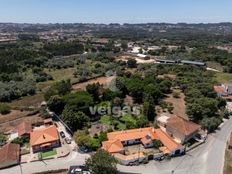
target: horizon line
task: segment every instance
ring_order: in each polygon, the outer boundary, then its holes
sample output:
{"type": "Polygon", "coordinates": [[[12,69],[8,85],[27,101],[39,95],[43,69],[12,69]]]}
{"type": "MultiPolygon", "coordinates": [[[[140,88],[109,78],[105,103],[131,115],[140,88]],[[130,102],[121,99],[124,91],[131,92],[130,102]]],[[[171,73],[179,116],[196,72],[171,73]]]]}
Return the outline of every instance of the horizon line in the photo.
{"type": "Polygon", "coordinates": [[[134,22],[136,23],[130,22],[132,23],[128,22],[121,23],[117,22],[103,23],[105,22],[100,23],[96,22],[97,23],[91,22],[44,22],[46,23],[40,22],[1,22],[0,20],[0,24],[29,24],[38,25],[38,24],[42,25],[46,25],[63,24],[89,24],[104,25],[108,25],[112,24],[121,25],[129,24],[133,25],[140,24],[170,24],[174,25],[181,24],[186,24],[190,25],[195,24],[226,24],[232,24],[232,21],[216,22],[134,22]]]}

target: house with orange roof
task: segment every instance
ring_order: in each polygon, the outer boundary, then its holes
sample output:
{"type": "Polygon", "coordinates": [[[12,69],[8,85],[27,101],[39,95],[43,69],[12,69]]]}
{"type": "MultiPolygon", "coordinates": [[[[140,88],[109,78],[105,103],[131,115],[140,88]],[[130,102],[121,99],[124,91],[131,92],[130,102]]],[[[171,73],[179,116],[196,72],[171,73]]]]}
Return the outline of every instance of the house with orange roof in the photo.
{"type": "Polygon", "coordinates": [[[157,139],[157,136],[154,131],[155,131],[155,129],[150,127],[148,128],[133,129],[129,130],[119,131],[108,133],[107,136],[108,140],[118,140],[125,146],[136,144],[140,144],[141,143],[143,144],[145,148],[148,148],[153,146],[153,140],[157,139]]]}
{"type": "Polygon", "coordinates": [[[32,148],[33,152],[37,152],[51,149],[60,146],[60,140],[58,132],[56,127],[55,126],[51,126],[49,127],[48,127],[37,129],[31,132],[30,135],[30,144],[32,148]]]}
{"type": "Polygon", "coordinates": [[[156,129],[155,131],[157,135],[158,136],[160,141],[162,142],[163,146],[158,149],[163,152],[165,154],[169,154],[170,156],[174,156],[184,154],[185,152],[185,147],[178,143],[174,141],[172,137],[171,137],[166,133],[160,129],[156,129]]]}
{"type": "Polygon", "coordinates": [[[201,130],[201,126],[190,121],[189,121],[177,116],[171,116],[168,120],[166,126],[166,132],[179,143],[183,144],[184,143],[195,137],[199,132],[201,130]]]}
{"type": "Polygon", "coordinates": [[[0,169],[3,168],[9,167],[15,165],[19,164],[20,154],[20,145],[16,144],[14,144],[10,143],[6,145],[1,148],[0,149],[0,169]]]}
{"type": "Polygon", "coordinates": [[[172,138],[179,143],[183,144],[191,139],[196,137],[196,135],[200,135],[201,138],[204,139],[204,133],[202,133],[202,131],[201,126],[183,118],[173,115],[168,116],[166,115],[162,115],[156,119],[156,121],[159,126],[163,131],[168,133],[172,138]]]}
{"type": "Polygon", "coordinates": [[[185,151],[185,147],[180,144],[176,142],[166,133],[160,129],[155,129],[151,127],[146,128],[134,129],[129,130],[119,131],[108,133],[107,132],[107,136],[108,140],[103,142],[102,143],[102,148],[113,155],[123,164],[127,165],[128,163],[140,160],[145,159],[145,155],[141,152],[138,153],[140,154],[128,154],[126,155],[124,147],[127,146],[138,144],[142,144],[145,148],[150,148],[154,147],[154,140],[160,141],[163,146],[159,149],[163,154],[178,155],[182,155],[185,151]]]}
{"type": "Polygon", "coordinates": [[[222,97],[226,99],[232,99],[232,84],[221,84],[223,85],[218,85],[214,86],[214,90],[220,98],[221,97],[222,97]]]}
{"type": "Polygon", "coordinates": [[[144,154],[145,153],[139,152],[141,153],[130,154],[132,155],[126,155],[118,153],[114,153],[113,155],[117,161],[118,160],[121,164],[127,165],[134,162],[138,161],[141,162],[147,158],[144,154]]]}
{"type": "Polygon", "coordinates": [[[12,140],[18,137],[28,137],[29,139],[30,135],[31,130],[32,132],[32,127],[31,123],[27,122],[23,122],[21,123],[15,127],[11,132],[10,130],[10,134],[9,139],[12,140]]]}

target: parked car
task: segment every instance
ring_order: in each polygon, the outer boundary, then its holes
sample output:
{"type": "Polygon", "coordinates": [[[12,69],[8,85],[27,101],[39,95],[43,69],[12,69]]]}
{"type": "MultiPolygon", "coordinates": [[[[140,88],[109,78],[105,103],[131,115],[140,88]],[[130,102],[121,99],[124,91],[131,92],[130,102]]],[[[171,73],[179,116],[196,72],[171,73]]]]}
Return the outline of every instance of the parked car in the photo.
{"type": "Polygon", "coordinates": [[[61,130],[60,135],[63,139],[64,138],[66,137],[64,132],[62,131],[61,130]]]}
{"type": "Polygon", "coordinates": [[[67,144],[71,144],[71,139],[67,137],[66,136],[65,141],[67,144]]]}
{"type": "Polygon", "coordinates": [[[82,153],[87,153],[91,152],[91,149],[88,148],[84,146],[80,146],[79,148],[79,152],[82,153]]]}

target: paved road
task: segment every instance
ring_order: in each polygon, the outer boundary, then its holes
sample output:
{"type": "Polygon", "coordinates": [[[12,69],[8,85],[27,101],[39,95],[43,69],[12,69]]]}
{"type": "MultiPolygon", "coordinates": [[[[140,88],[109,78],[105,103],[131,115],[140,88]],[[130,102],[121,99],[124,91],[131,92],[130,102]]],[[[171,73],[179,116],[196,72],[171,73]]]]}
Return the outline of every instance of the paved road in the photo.
{"type": "MultiPolygon", "coordinates": [[[[220,131],[217,131],[216,133],[209,136],[205,144],[202,145],[181,157],[173,158],[169,161],[164,161],[160,162],[152,161],[145,165],[135,166],[130,167],[128,166],[117,166],[121,172],[135,173],[150,174],[209,174],[221,174],[222,172],[224,161],[224,154],[226,143],[232,129],[232,118],[225,122],[220,131]]],[[[79,165],[83,164],[88,157],[87,155],[80,154],[74,151],[69,157],[52,160],[50,160],[43,162],[35,162],[28,164],[22,164],[22,167],[18,166],[3,170],[0,170],[0,174],[30,174],[34,172],[68,168],[71,165],[79,165]]]]}

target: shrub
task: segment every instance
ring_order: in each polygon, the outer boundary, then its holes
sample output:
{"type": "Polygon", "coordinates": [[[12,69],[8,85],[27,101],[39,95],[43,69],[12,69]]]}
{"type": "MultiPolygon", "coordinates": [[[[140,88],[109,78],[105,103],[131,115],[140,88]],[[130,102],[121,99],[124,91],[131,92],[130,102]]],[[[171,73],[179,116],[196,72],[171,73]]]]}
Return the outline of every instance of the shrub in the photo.
{"type": "Polygon", "coordinates": [[[174,91],[172,94],[174,98],[180,98],[180,92],[174,91]]]}
{"type": "Polygon", "coordinates": [[[0,113],[4,115],[5,115],[9,113],[10,113],[10,106],[9,106],[5,104],[0,104],[0,113]]]}

